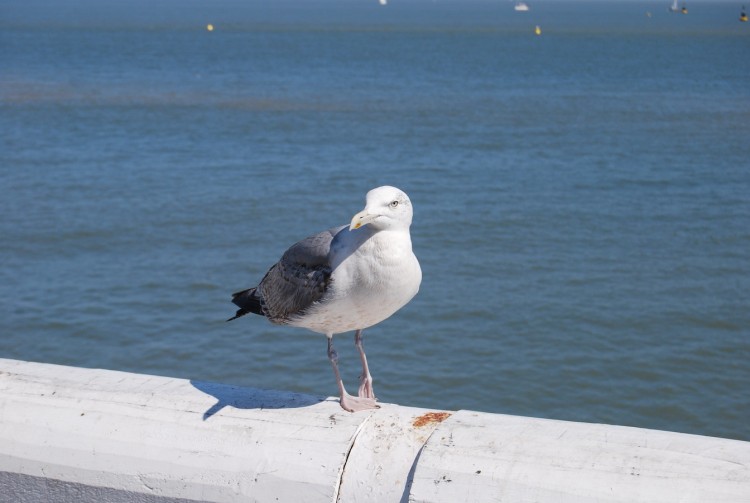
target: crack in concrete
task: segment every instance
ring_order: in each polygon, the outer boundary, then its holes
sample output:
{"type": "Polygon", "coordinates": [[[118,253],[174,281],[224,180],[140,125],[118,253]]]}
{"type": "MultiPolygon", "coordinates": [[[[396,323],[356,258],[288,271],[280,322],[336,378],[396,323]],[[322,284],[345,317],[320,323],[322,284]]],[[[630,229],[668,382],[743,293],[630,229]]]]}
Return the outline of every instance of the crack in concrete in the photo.
{"type": "Polygon", "coordinates": [[[332,501],[334,503],[339,503],[339,498],[340,488],[343,481],[343,478],[350,455],[360,434],[372,417],[375,411],[372,411],[358,426],[353,435],[351,440],[343,462],[340,468],[334,489],[332,501]]]}

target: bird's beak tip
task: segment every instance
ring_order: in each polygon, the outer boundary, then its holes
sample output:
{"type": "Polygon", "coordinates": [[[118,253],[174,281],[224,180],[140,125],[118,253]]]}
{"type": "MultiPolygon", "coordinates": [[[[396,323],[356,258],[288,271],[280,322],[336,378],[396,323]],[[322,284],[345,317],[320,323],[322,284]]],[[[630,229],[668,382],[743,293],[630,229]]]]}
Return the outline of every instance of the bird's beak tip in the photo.
{"type": "Polygon", "coordinates": [[[354,230],[358,229],[367,224],[373,221],[379,215],[370,213],[366,209],[353,216],[350,225],[350,230],[354,230]]]}

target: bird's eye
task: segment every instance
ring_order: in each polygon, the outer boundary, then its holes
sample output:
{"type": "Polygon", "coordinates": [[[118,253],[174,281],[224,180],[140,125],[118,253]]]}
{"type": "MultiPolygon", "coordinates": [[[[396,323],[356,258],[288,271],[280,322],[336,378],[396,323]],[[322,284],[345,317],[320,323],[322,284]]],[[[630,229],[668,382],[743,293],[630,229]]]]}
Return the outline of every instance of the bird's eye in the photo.
{"type": "Polygon", "coordinates": [[[388,205],[392,208],[396,208],[399,204],[399,202],[398,200],[394,200],[388,205]]]}

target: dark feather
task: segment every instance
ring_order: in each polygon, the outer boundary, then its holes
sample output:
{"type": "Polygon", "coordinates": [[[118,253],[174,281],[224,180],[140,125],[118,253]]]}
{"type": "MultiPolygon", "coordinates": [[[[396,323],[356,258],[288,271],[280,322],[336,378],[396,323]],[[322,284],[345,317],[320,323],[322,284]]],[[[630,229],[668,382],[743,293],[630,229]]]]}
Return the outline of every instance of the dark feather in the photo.
{"type": "Polygon", "coordinates": [[[233,295],[232,301],[240,308],[230,320],[252,313],[267,317],[271,322],[279,324],[287,323],[290,318],[302,315],[323,297],[331,282],[332,269],[329,260],[331,244],[337,234],[347,227],[343,226],[325,231],[302,240],[291,247],[285,252],[280,261],[270,268],[257,287],[242,291],[233,295]]]}
{"type": "Polygon", "coordinates": [[[231,321],[247,314],[251,313],[263,316],[265,316],[262,309],[260,297],[257,294],[257,288],[252,288],[232,294],[232,302],[240,308],[236,312],[235,316],[226,321],[231,321]]]}

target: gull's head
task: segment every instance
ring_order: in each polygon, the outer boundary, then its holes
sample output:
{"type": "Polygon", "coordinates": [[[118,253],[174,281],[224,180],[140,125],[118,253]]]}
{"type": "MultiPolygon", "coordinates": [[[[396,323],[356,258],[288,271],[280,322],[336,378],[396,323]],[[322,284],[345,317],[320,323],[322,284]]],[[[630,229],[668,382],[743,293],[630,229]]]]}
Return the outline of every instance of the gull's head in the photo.
{"type": "Polygon", "coordinates": [[[366,196],[366,207],[352,218],[349,230],[354,230],[366,225],[378,230],[398,228],[408,229],[411,224],[413,212],[410,199],[404,192],[397,188],[390,186],[383,186],[370,190],[366,196]]]}

